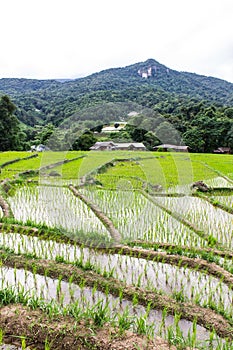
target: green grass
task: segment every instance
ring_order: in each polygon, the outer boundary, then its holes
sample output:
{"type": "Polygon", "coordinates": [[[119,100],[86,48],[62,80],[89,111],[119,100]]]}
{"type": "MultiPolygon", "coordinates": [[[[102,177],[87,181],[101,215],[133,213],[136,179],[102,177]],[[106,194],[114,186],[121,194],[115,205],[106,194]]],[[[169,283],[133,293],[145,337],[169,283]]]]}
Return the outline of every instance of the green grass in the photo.
{"type": "Polygon", "coordinates": [[[233,156],[225,157],[221,155],[210,155],[178,153],[152,152],[146,154],[148,158],[143,159],[136,161],[116,163],[115,167],[110,167],[105,174],[98,175],[97,178],[106,188],[116,188],[116,183],[123,178],[129,180],[132,186],[138,188],[138,183],[135,184],[135,178],[139,178],[154,185],[160,185],[165,189],[173,186],[190,184],[196,181],[212,179],[219,176],[218,169],[221,169],[221,174],[224,176],[229,176],[229,171],[232,171],[233,163],[233,156]],[[214,167],[216,163],[216,169],[214,167]],[[231,167],[230,170],[229,163],[231,167]]]}
{"type": "Polygon", "coordinates": [[[124,189],[138,188],[142,188],[143,181],[148,181],[139,163],[134,161],[135,162],[131,161],[127,162],[117,162],[115,166],[108,169],[106,173],[96,175],[97,180],[106,188],[111,189],[115,189],[119,188],[124,189]]]}
{"type": "MultiPolygon", "coordinates": [[[[115,167],[110,167],[105,174],[98,175],[97,178],[106,188],[116,188],[118,180],[123,178],[131,182],[132,187],[137,188],[141,186],[132,179],[137,178],[152,184],[153,185],[160,185],[166,189],[172,186],[181,185],[187,185],[197,181],[211,179],[219,176],[216,169],[212,169],[210,166],[214,161],[217,165],[226,159],[220,155],[208,155],[208,156],[200,154],[166,153],[163,152],[159,153],[151,152],[146,154],[150,156],[150,157],[136,161],[116,163],[115,167]],[[208,159],[209,159],[209,163],[207,164],[208,159]]],[[[226,176],[229,175],[229,160],[230,158],[233,166],[233,156],[229,157],[227,163],[223,163],[221,167],[222,171],[222,175],[226,176]]]]}
{"type": "Polygon", "coordinates": [[[157,158],[155,160],[151,159],[140,161],[140,163],[150,183],[155,184],[155,183],[160,184],[165,187],[173,186],[178,184],[183,185],[202,180],[212,179],[218,176],[217,171],[221,171],[221,174],[225,176],[229,175],[230,171],[232,172],[233,164],[233,156],[229,154],[226,158],[224,155],[204,154],[165,153],[161,152],[162,153],[153,153],[157,158]]]}
{"type": "Polygon", "coordinates": [[[81,167],[84,160],[84,158],[80,158],[80,159],[73,161],[72,164],[68,163],[58,166],[46,171],[46,174],[48,174],[52,171],[55,171],[62,176],[62,179],[78,179],[79,177],[79,172],[81,167]]]}
{"type": "MultiPolygon", "coordinates": [[[[40,153],[39,152],[38,157],[30,159],[24,160],[22,160],[13,164],[10,164],[2,169],[0,176],[0,179],[8,178],[11,179],[19,173],[28,170],[35,170],[39,168],[41,163],[41,161],[42,153],[40,153]]],[[[15,156],[13,159],[19,158],[16,152],[12,152],[15,156]]],[[[25,157],[30,155],[30,153],[26,152],[24,154],[25,157]]]]}
{"type": "Polygon", "coordinates": [[[125,159],[136,158],[140,157],[141,158],[150,156],[150,152],[146,152],[124,151],[93,151],[91,152],[87,152],[88,157],[85,158],[83,162],[81,171],[80,172],[80,176],[86,175],[87,174],[97,168],[114,159],[125,159]]]}
{"type": "Polygon", "coordinates": [[[173,154],[165,153],[153,153],[154,159],[146,159],[139,162],[142,170],[148,182],[154,185],[160,185],[165,188],[178,184],[178,179],[179,167],[176,163],[176,158],[175,160],[173,154]]]}
{"type": "MultiPolygon", "coordinates": [[[[29,152],[18,152],[14,151],[16,152],[0,152],[0,166],[9,161],[15,160],[21,158],[27,157],[31,155],[29,152]]],[[[13,178],[13,176],[18,172],[14,170],[10,170],[11,168],[15,166],[15,164],[10,164],[2,169],[1,168],[0,176],[0,180],[4,179],[5,178],[13,178]]]]}
{"type": "MultiPolygon", "coordinates": [[[[30,170],[37,170],[42,167],[67,159],[71,159],[85,154],[85,152],[46,152],[42,153],[38,153],[38,157],[26,160],[22,160],[18,162],[13,164],[9,164],[9,165],[2,169],[2,171],[0,175],[0,179],[8,178],[12,179],[16,175],[25,171],[30,170]]],[[[12,152],[12,157],[9,156],[4,158],[7,159],[2,162],[2,158],[0,162],[4,163],[4,162],[13,159],[22,158],[27,156],[31,154],[27,152],[12,152]]],[[[1,154],[9,153],[8,151],[1,154]]],[[[33,178],[37,179],[38,177],[33,178]]]]}
{"type": "MultiPolygon", "coordinates": [[[[207,154],[193,154],[191,155],[192,161],[202,162],[208,166],[209,168],[209,173],[212,173],[211,172],[217,176],[217,173],[221,173],[222,175],[230,177],[233,181],[233,155],[227,155],[207,154]]],[[[197,167],[197,169],[200,169],[207,168],[203,166],[202,168],[200,164],[197,167]]],[[[206,172],[208,173],[207,169],[206,172]]]]}
{"type": "MultiPolygon", "coordinates": [[[[135,160],[127,162],[116,162],[114,167],[110,167],[103,173],[95,176],[106,188],[117,188],[120,180],[130,181],[133,188],[141,188],[143,180],[154,185],[160,185],[164,188],[168,188],[172,186],[190,184],[195,181],[212,179],[221,176],[226,176],[233,180],[233,155],[200,154],[178,153],[154,152],[115,151],[93,152],[70,151],[68,152],[49,152],[39,153],[38,157],[32,159],[20,161],[3,168],[0,175],[0,179],[8,178],[12,179],[15,174],[29,170],[36,170],[41,167],[61,161],[65,159],[71,159],[86,154],[85,158],[63,165],[52,169],[61,174],[63,179],[77,179],[92,172],[113,159],[130,159],[134,158],[135,160]]],[[[29,152],[2,152],[0,155],[0,165],[5,162],[14,159],[28,156],[29,152]]]]}
{"type": "Polygon", "coordinates": [[[0,166],[4,163],[8,161],[10,161],[18,158],[22,158],[26,157],[30,155],[30,153],[26,152],[15,152],[9,151],[7,152],[0,152],[0,166]]]}

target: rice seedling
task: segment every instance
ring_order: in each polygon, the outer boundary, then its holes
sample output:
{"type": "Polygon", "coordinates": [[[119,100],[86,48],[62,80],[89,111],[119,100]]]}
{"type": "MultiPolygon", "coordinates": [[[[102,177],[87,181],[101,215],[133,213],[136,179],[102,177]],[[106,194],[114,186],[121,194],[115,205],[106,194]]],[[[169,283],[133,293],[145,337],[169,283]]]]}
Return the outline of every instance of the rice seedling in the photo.
{"type": "MultiPolygon", "coordinates": [[[[78,266],[87,271],[91,269],[101,274],[106,277],[113,277],[121,280],[130,285],[133,285],[151,290],[160,290],[164,293],[173,295],[178,301],[183,301],[188,299],[203,306],[208,307],[214,304],[217,311],[221,310],[222,314],[229,319],[233,315],[232,306],[232,291],[223,283],[217,279],[210,276],[204,273],[178,266],[172,266],[168,264],[155,262],[133,257],[114,254],[105,254],[98,252],[93,249],[74,247],[70,247],[73,251],[73,256],[65,251],[66,255],[61,258],[59,254],[59,261],[73,261],[74,265],[78,266]],[[148,273],[145,274],[145,268],[148,273]],[[212,299],[209,299],[210,295],[212,299]]],[[[134,303],[137,304],[137,299],[135,295],[134,303]]],[[[39,256],[44,258],[43,253],[39,256]]],[[[38,240],[39,244],[43,242],[38,240]]],[[[57,258],[56,254],[53,259],[57,258]]],[[[46,252],[49,248],[45,248],[46,252]]],[[[59,247],[58,243],[55,244],[59,247]]]]}
{"type": "Polygon", "coordinates": [[[3,343],[4,333],[3,329],[0,329],[0,345],[4,344],[3,343]]]}
{"type": "Polygon", "coordinates": [[[171,198],[167,197],[157,197],[156,200],[164,205],[169,209],[180,214],[187,219],[211,236],[224,245],[228,248],[232,249],[233,245],[233,234],[232,221],[233,215],[213,206],[207,202],[200,198],[188,197],[171,198]]]}
{"type": "Polygon", "coordinates": [[[86,190],[83,189],[80,191],[84,194],[100,207],[105,214],[110,217],[116,227],[125,239],[134,239],[156,240],[162,242],[172,242],[180,245],[185,243],[190,245],[201,246],[208,245],[205,241],[194,233],[189,229],[156,206],[139,193],[133,191],[127,192],[127,197],[124,191],[86,190]]]}
{"type": "Polygon", "coordinates": [[[231,182],[230,182],[226,179],[222,177],[218,176],[219,177],[215,177],[211,179],[205,180],[205,182],[209,187],[216,188],[229,188],[227,187],[232,188],[233,186],[231,182]]]}
{"type": "MultiPolygon", "coordinates": [[[[189,193],[191,181],[203,180],[211,186],[218,187],[230,187],[232,170],[232,158],[227,156],[220,157],[190,154],[188,160],[185,155],[155,154],[137,154],[139,160],[125,162],[117,160],[133,157],[131,152],[114,152],[115,163],[106,173],[98,174],[99,168],[113,159],[113,153],[103,153],[99,154],[90,152],[86,158],[62,165],[54,169],[62,175],[52,186],[25,186],[14,184],[14,190],[7,197],[17,220],[32,226],[36,223],[41,226],[37,237],[30,236],[30,232],[22,231],[3,218],[1,208],[0,213],[1,222],[6,222],[6,226],[1,226],[0,244],[4,249],[0,271],[0,304],[21,303],[30,307],[43,309],[51,319],[56,315],[72,316],[77,322],[84,318],[89,327],[102,327],[106,322],[118,327],[120,336],[126,330],[130,329],[150,337],[160,334],[180,349],[187,347],[191,348],[227,350],[232,348],[230,341],[220,339],[213,330],[207,331],[198,325],[196,320],[190,322],[181,318],[179,314],[169,315],[166,308],[162,311],[155,310],[150,306],[141,306],[138,290],[130,297],[131,301],[124,299],[124,289],[119,289],[114,297],[107,281],[112,277],[129,287],[141,288],[147,293],[172,296],[174,301],[183,305],[187,302],[195,303],[224,317],[231,326],[233,322],[233,292],[231,283],[217,274],[218,278],[205,272],[184,265],[182,260],[173,265],[162,259],[163,255],[156,255],[153,260],[140,257],[139,253],[133,256],[132,249],[125,255],[118,250],[110,252],[79,246],[68,240],[82,237],[91,238],[91,242],[97,242],[102,238],[110,242],[109,233],[92,211],[66,188],[60,187],[67,181],[78,184],[81,177],[91,174],[110,190],[104,190],[95,186],[83,188],[80,191],[97,204],[112,221],[125,240],[131,241],[139,239],[159,243],[154,249],[171,255],[176,254],[194,259],[201,258],[219,265],[229,272],[233,272],[231,256],[211,253],[200,249],[219,244],[220,248],[224,246],[229,250],[233,248],[232,214],[215,207],[202,198],[154,196],[155,201],[169,209],[167,213],[134,189],[142,188],[148,182],[154,185],[162,184],[164,192],[180,192],[189,193]],[[100,277],[105,279],[100,288],[96,281],[90,288],[84,276],[76,285],[72,274],[65,282],[61,273],[56,279],[52,279],[48,268],[43,276],[38,274],[39,268],[36,262],[37,257],[64,264],[71,263],[89,273],[98,273],[100,277]],[[4,261],[12,252],[36,259],[30,269],[5,268],[4,261]],[[169,210],[190,222],[204,233],[203,238],[170,214],[169,210]],[[59,228],[61,233],[49,231],[45,226],[59,228]],[[161,248],[159,244],[170,243],[174,248],[161,248]],[[67,240],[57,241],[63,237],[67,234],[67,240]],[[184,250],[182,246],[189,246],[189,250],[184,250]],[[190,169],[187,175],[185,169],[190,169]]],[[[79,155],[71,153],[49,154],[39,155],[38,159],[21,160],[2,169],[2,179],[8,173],[12,175],[30,169],[35,170],[62,159],[70,159],[79,155]]],[[[233,204],[231,195],[223,196],[219,191],[219,195],[211,193],[210,198],[231,208],[233,204]]],[[[41,175],[39,179],[50,183],[54,180],[41,175]]],[[[21,348],[26,348],[26,338],[21,338],[21,348]]],[[[3,342],[3,330],[0,334],[0,343],[3,342]]],[[[47,341],[45,349],[51,348],[47,341]]]]}
{"type": "MultiPolygon", "coordinates": [[[[39,283],[37,283],[37,289],[33,289],[31,278],[27,283],[27,285],[16,285],[12,286],[9,284],[4,289],[0,289],[1,296],[6,295],[5,300],[1,299],[1,304],[7,305],[13,301],[16,302],[20,302],[33,308],[37,307],[41,308],[51,317],[62,314],[71,315],[78,320],[82,318],[92,321],[94,326],[102,327],[107,321],[116,325],[120,324],[122,332],[127,329],[132,329],[137,330],[142,334],[150,334],[151,336],[157,334],[157,330],[161,319],[161,312],[154,310],[147,311],[144,307],[139,305],[135,306],[130,302],[126,300],[119,302],[119,299],[111,296],[110,293],[107,297],[103,293],[96,291],[94,296],[90,291],[91,289],[85,288],[79,292],[79,297],[76,293],[75,302],[69,302],[65,296],[66,303],[62,304],[56,296],[56,292],[54,286],[51,290],[52,284],[46,297],[44,294],[43,297],[39,296],[39,283]],[[118,321],[116,324],[116,314],[118,321]],[[128,309],[128,313],[124,310],[128,309]]],[[[192,328],[192,323],[187,321],[183,321],[183,330],[192,328]]],[[[205,340],[208,338],[208,332],[201,327],[198,328],[205,340]]],[[[165,322],[172,322],[173,318],[170,316],[165,322]]],[[[41,275],[36,275],[37,280],[41,278],[41,275]]],[[[78,288],[76,285],[76,291],[78,288]]]]}
{"type": "Polygon", "coordinates": [[[224,195],[220,196],[212,196],[211,198],[229,207],[229,208],[233,208],[233,197],[232,195],[226,196],[227,195],[224,195]]]}
{"type": "Polygon", "coordinates": [[[122,335],[125,331],[130,329],[131,328],[132,328],[134,321],[134,316],[131,315],[128,307],[126,307],[122,312],[122,313],[117,314],[116,319],[117,319],[116,324],[119,330],[119,334],[122,335]]]}
{"type": "Polygon", "coordinates": [[[9,202],[16,219],[25,223],[29,220],[39,223],[45,224],[51,227],[60,227],[74,233],[79,230],[83,230],[83,232],[98,232],[109,238],[109,234],[105,227],[89,208],[80,200],[72,195],[69,190],[65,188],[41,186],[38,187],[30,186],[28,187],[22,187],[17,190],[14,196],[9,197],[9,202]]]}

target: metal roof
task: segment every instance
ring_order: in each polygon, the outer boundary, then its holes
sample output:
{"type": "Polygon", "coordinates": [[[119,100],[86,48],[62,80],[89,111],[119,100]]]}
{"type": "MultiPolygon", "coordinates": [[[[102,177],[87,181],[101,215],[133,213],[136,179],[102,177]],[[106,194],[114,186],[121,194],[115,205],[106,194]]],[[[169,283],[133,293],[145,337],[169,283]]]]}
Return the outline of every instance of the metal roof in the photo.
{"type": "Polygon", "coordinates": [[[178,145],[164,144],[156,146],[153,148],[161,148],[176,149],[187,149],[188,147],[189,146],[181,145],[183,146],[178,145]]]}

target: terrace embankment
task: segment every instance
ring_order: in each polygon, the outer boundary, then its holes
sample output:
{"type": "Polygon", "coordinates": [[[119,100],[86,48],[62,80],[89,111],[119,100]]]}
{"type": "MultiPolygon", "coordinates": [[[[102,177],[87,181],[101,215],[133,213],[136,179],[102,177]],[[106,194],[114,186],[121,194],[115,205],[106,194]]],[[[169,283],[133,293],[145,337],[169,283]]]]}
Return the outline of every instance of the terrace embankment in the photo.
{"type": "Polygon", "coordinates": [[[15,341],[15,336],[25,337],[27,342],[33,344],[33,348],[44,350],[45,343],[48,343],[51,350],[75,350],[79,349],[114,350],[121,350],[125,349],[132,350],[140,349],[167,350],[176,350],[176,347],[167,345],[169,344],[160,338],[153,340],[149,340],[145,337],[137,335],[127,330],[123,335],[119,335],[119,332],[108,324],[101,328],[94,328],[90,319],[90,324],[83,322],[77,323],[70,317],[64,317],[58,316],[52,319],[39,310],[32,310],[19,304],[7,306],[1,308],[0,321],[0,327],[4,329],[6,341],[15,341]]]}
{"type": "Polygon", "coordinates": [[[193,247],[191,248],[187,246],[179,245],[168,243],[164,243],[156,241],[150,241],[142,240],[138,239],[140,240],[131,241],[127,244],[130,246],[135,246],[146,247],[146,249],[163,249],[168,251],[169,252],[173,250],[173,249],[177,249],[188,252],[190,251],[198,253],[196,254],[203,252],[212,254],[220,257],[232,259],[233,257],[233,252],[229,250],[219,250],[212,248],[206,248],[202,247],[202,248],[197,247],[193,247]]]}
{"type": "Polygon", "coordinates": [[[38,156],[38,154],[34,154],[26,157],[13,159],[6,162],[0,165],[0,169],[4,169],[3,168],[8,166],[9,165],[19,162],[23,160],[28,160],[33,158],[37,158],[38,156]]]}
{"type": "Polygon", "coordinates": [[[12,216],[11,210],[9,205],[5,200],[4,198],[0,196],[0,207],[2,208],[3,214],[4,216],[9,218],[10,217],[12,216]]]}
{"type": "Polygon", "coordinates": [[[132,248],[123,246],[123,247],[108,248],[108,252],[121,254],[123,255],[127,255],[148,260],[153,260],[157,262],[167,263],[173,265],[184,267],[188,267],[194,269],[198,271],[203,271],[207,273],[222,279],[222,281],[232,287],[233,287],[233,275],[227,271],[223,268],[214,263],[210,263],[204,259],[196,258],[191,258],[184,256],[167,254],[166,252],[159,252],[137,248],[132,248]]]}
{"type": "Polygon", "coordinates": [[[83,158],[87,156],[86,155],[82,155],[71,159],[65,159],[61,161],[58,161],[58,162],[46,165],[47,166],[40,167],[38,171],[43,172],[43,171],[58,167],[59,166],[69,163],[71,163],[72,162],[83,158]]]}
{"type": "MultiPolygon", "coordinates": [[[[165,263],[182,267],[187,267],[199,271],[203,271],[216,277],[222,279],[223,282],[229,286],[233,287],[233,275],[215,263],[206,261],[206,260],[199,258],[192,258],[176,254],[174,254],[139,248],[120,245],[113,247],[106,247],[104,248],[91,245],[91,247],[98,251],[110,254],[118,254],[130,256],[147,260],[165,263]]],[[[60,233],[45,231],[37,228],[29,227],[13,224],[0,223],[0,229],[6,232],[10,232],[39,237],[43,240],[49,239],[57,242],[68,243],[72,245],[80,244],[76,241],[74,241],[67,236],[60,233]]],[[[226,252],[212,249],[211,248],[203,249],[197,249],[197,252],[204,252],[221,257],[232,259],[233,256],[231,252],[227,251],[226,252]]],[[[188,250],[188,247],[181,247],[185,250],[188,250]]],[[[83,245],[84,241],[79,243],[83,245]]]]}
{"type": "Polygon", "coordinates": [[[58,263],[53,261],[48,260],[30,259],[21,255],[8,254],[1,250],[0,255],[4,265],[17,268],[22,268],[38,274],[45,275],[52,278],[62,278],[62,280],[69,281],[72,276],[73,283],[84,284],[90,287],[94,287],[104,292],[107,290],[112,294],[118,296],[122,294],[122,297],[131,301],[137,299],[139,304],[147,306],[150,303],[151,308],[161,310],[165,308],[169,314],[180,314],[182,318],[186,319],[190,321],[197,320],[198,324],[208,329],[214,329],[219,336],[223,338],[233,339],[233,327],[226,319],[212,310],[187,302],[179,302],[172,298],[155,291],[151,292],[144,289],[125,284],[117,279],[111,277],[107,278],[92,271],[83,270],[71,264],[58,263]]]}
{"type": "Polygon", "coordinates": [[[95,214],[101,221],[105,226],[109,232],[112,238],[114,239],[115,243],[119,243],[121,240],[121,235],[117,229],[114,226],[111,220],[105,215],[104,214],[98,206],[90,201],[87,197],[80,193],[74,186],[70,185],[69,188],[73,193],[73,194],[84,202],[87,206],[91,208],[91,209],[95,214]]]}
{"type": "MultiPolygon", "coordinates": [[[[23,178],[32,176],[32,177],[37,175],[41,173],[41,175],[47,170],[69,163],[77,160],[86,157],[85,155],[83,155],[70,159],[64,159],[60,161],[46,165],[37,169],[31,170],[33,169],[29,169],[22,172],[19,172],[17,175],[18,178],[23,177],[23,178]]],[[[29,157],[24,159],[29,159],[29,157]]]]}
{"type": "MultiPolygon", "coordinates": [[[[208,234],[206,234],[202,229],[201,231],[198,227],[188,220],[182,215],[174,211],[169,209],[164,205],[160,203],[154,198],[146,192],[143,190],[141,190],[142,195],[149,200],[158,207],[164,211],[172,217],[190,229],[202,238],[208,242],[210,238],[208,234]]],[[[222,245],[221,243],[216,241],[215,244],[216,247],[222,247],[222,245]]]]}
{"type": "Polygon", "coordinates": [[[214,206],[227,212],[231,214],[233,214],[233,208],[228,207],[228,206],[222,203],[220,203],[213,198],[210,197],[206,195],[204,195],[201,193],[196,193],[195,196],[205,200],[214,206]]]}

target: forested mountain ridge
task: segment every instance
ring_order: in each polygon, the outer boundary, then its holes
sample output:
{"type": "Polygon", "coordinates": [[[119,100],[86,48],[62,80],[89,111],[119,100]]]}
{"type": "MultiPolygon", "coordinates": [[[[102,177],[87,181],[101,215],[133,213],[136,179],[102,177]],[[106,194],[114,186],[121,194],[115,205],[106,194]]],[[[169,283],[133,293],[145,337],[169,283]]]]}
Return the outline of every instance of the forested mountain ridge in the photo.
{"type": "Polygon", "coordinates": [[[171,112],[174,108],[172,100],[177,99],[187,100],[192,99],[199,100],[203,100],[220,105],[233,106],[233,84],[216,78],[203,76],[192,73],[180,72],[170,69],[154,60],[150,59],[144,62],[138,63],[122,68],[115,68],[104,70],[86,77],[68,81],[24,79],[0,79],[0,95],[8,94],[17,107],[17,117],[26,124],[32,126],[38,123],[41,124],[51,122],[57,126],[68,117],[82,109],[104,102],[118,102],[133,101],[151,108],[157,106],[160,112],[164,111],[162,106],[165,100],[170,105],[170,109],[164,112],[171,112]],[[154,68],[153,75],[147,78],[142,77],[139,72],[147,71],[149,68],[154,68]]]}
{"type": "Polygon", "coordinates": [[[194,73],[180,72],[173,70],[151,59],[144,62],[138,63],[126,67],[108,69],[85,77],[72,80],[61,79],[57,80],[11,79],[0,79],[0,95],[8,95],[17,108],[15,113],[19,120],[27,126],[22,129],[25,136],[23,144],[44,143],[58,126],[59,132],[52,146],[58,149],[62,145],[67,148],[79,137],[81,132],[87,128],[92,129],[101,125],[120,120],[125,120],[143,131],[129,130],[125,133],[114,135],[122,141],[132,140],[146,142],[151,149],[162,140],[157,135],[164,135],[163,139],[169,143],[174,142],[180,142],[174,133],[174,129],[181,135],[183,142],[190,146],[193,151],[202,152],[210,152],[218,146],[230,146],[233,150],[233,84],[220,79],[198,75],[194,73]],[[137,112],[137,116],[129,116],[131,111],[137,112]]]}
{"type": "Polygon", "coordinates": [[[163,65],[152,59],[121,68],[112,68],[81,78],[70,80],[63,79],[45,80],[10,78],[4,78],[0,79],[0,91],[9,94],[18,94],[28,92],[38,92],[45,91],[52,93],[56,91],[65,93],[65,95],[76,92],[80,94],[93,92],[99,90],[118,90],[130,88],[136,85],[143,86],[152,86],[169,92],[186,94],[191,97],[197,97],[211,101],[221,102],[223,104],[233,103],[233,84],[217,78],[200,75],[195,73],[181,72],[171,69],[163,65]],[[151,67],[155,67],[155,71],[153,75],[150,79],[141,78],[139,74],[139,70],[146,70],[151,67]]]}

